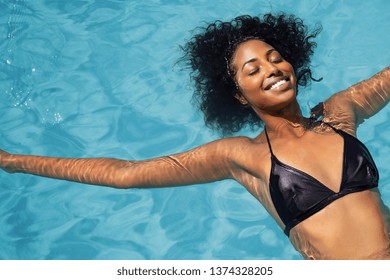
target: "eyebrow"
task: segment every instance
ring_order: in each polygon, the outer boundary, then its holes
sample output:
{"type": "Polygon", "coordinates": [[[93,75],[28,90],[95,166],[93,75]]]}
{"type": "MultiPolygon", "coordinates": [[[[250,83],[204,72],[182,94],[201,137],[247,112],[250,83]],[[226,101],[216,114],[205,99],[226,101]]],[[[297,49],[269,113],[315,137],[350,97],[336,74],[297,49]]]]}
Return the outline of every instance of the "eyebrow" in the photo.
{"type": "MultiPolygon", "coordinates": [[[[246,64],[250,63],[255,62],[259,59],[256,58],[252,58],[250,59],[244,63],[241,69],[242,71],[243,69],[244,68],[246,64]]],[[[267,59],[269,57],[272,52],[277,51],[274,49],[270,49],[268,51],[267,49],[265,56],[266,54],[267,59]]]]}

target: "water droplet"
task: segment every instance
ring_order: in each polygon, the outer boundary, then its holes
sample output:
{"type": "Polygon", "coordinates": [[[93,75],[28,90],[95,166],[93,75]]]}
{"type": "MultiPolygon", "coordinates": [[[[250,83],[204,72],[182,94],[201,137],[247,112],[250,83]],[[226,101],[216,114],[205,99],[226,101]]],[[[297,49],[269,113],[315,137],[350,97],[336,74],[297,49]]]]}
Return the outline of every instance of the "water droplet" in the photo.
{"type": "Polygon", "coordinates": [[[57,123],[57,124],[62,122],[63,120],[63,119],[60,113],[55,113],[54,116],[55,123],[57,123]]]}

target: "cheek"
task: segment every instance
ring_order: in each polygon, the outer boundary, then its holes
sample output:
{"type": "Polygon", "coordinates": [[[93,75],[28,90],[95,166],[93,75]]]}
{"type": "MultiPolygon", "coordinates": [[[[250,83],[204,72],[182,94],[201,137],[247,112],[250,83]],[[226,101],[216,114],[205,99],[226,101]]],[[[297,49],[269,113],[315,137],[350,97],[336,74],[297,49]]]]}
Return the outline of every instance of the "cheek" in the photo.
{"type": "Polygon", "coordinates": [[[256,77],[248,77],[242,78],[244,77],[238,77],[236,81],[241,91],[252,91],[260,89],[261,82],[260,78],[256,77]]]}
{"type": "Polygon", "coordinates": [[[288,72],[292,73],[292,77],[293,75],[292,80],[293,78],[295,82],[296,80],[296,78],[295,71],[291,64],[289,64],[288,71],[288,72]]]}

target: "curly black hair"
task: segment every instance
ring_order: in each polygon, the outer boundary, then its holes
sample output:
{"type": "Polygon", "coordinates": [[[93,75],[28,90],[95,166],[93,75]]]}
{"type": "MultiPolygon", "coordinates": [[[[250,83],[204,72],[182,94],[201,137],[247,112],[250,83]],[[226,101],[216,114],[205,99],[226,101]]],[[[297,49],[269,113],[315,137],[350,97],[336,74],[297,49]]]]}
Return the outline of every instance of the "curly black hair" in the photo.
{"type": "Polygon", "coordinates": [[[229,22],[216,21],[205,26],[197,28],[197,33],[181,48],[184,52],[183,59],[192,70],[191,76],[195,83],[195,90],[193,99],[203,113],[206,126],[218,131],[223,135],[235,133],[247,125],[254,129],[262,126],[262,122],[252,109],[239,103],[234,96],[237,92],[237,87],[229,72],[230,61],[238,44],[253,38],[257,38],[274,47],[293,67],[297,77],[298,86],[307,86],[313,79],[310,68],[310,59],[317,44],[311,40],[316,37],[321,30],[321,26],[317,26],[313,31],[309,31],[300,18],[282,13],[275,15],[268,13],[261,18],[247,15],[237,17],[229,22]]]}

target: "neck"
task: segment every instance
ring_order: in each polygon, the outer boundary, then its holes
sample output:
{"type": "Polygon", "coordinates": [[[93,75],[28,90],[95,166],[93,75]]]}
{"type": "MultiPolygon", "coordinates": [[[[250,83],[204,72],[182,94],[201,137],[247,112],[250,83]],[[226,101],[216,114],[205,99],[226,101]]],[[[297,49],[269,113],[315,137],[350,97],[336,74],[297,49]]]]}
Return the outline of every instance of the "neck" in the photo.
{"type": "Polygon", "coordinates": [[[276,112],[271,112],[259,111],[258,114],[265,124],[269,132],[287,133],[300,134],[310,128],[312,124],[312,120],[307,118],[303,117],[302,113],[298,104],[294,102],[290,107],[280,111],[276,112]]]}

